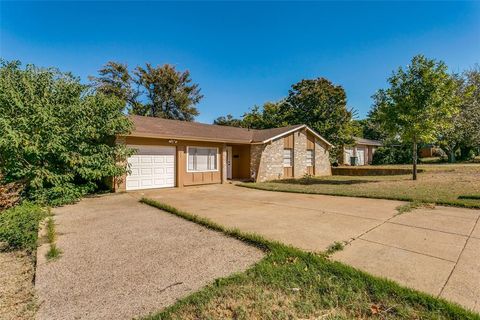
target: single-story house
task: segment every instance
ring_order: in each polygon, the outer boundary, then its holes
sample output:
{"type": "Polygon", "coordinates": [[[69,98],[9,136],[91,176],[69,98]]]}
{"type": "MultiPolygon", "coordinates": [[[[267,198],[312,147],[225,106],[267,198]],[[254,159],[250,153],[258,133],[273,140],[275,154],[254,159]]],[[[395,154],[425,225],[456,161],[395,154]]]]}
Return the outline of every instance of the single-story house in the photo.
{"type": "Polygon", "coordinates": [[[167,187],[180,187],[203,184],[224,183],[229,179],[246,179],[259,182],[276,179],[301,177],[307,174],[318,176],[331,174],[329,155],[330,143],[306,125],[296,125],[278,128],[260,130],[223,126],[139,116],[129,116],[134,124],[134,131],[126,136],[117,137],[117,143],[122,143],[136,150],[136,154],[128,158],[131,173],[114,181],[114,191],[134,190],[167,187]]]}
{"type": "Polygon", "coordinates": [[[377,140],[372,140],[358,137],[354,137],[355,143],[353,146],[345,146],[343,149],[343,156],[339,158],[341,159],[340,164],[347,165],[352,165],[351,160],[352,157],[356,157],[356,161],[355,165],[364,165],[371,164],[373,159],[373,155],[378,147],[382,146],[381,142],[377,140]]]}

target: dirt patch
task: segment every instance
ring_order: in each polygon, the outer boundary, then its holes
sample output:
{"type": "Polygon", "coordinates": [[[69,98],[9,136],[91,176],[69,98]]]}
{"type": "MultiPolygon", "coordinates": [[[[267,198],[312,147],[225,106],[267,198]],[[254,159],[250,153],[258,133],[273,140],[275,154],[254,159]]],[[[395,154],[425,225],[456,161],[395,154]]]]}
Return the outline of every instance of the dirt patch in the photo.
{"type": "Polygon", "coordinates": [[[25,251],[16,251],[12,252],[0,252],[0,319],[8,320],[19,319],[34,319],[36,308],[35,298],[33,285],[34,269],[31,258],[25,251]]]}

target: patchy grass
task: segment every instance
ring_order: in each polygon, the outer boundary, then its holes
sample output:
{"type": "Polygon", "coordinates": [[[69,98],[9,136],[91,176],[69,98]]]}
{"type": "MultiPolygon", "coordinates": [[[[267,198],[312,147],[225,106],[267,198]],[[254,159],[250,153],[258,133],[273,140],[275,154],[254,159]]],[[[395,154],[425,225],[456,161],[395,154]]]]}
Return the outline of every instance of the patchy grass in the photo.
{"type": "Polygon", "coordinates": [[[46,259],[50,261],[59,258],[62,252],[60,249],[58,249],[55,243],[51,243],[48,251],[46,254],[46,259]]]}
{"type": "Polygon", "coordinates": [[[335,241],[334,243],[329,246],[325,252],[325,254],[329,256],[335,253],[336,252],[344,250],[345,244],[344,242],[335,241]]]}
{"type": "Polygon", "coordinates": [[[228,229],[207,219],[196,216],[156,201],[143,198],[142,202],[251,244],[263,249],[267,254],[263,259],[245,272],[235,274],[229,277],[219,279],[198,292],[178,301],[158,314],[150,315],[144,319],[312,319],[350,319],[354,318],[397,319],[480,319],[480,316],[464,309],[457,305],[401,286],[391,281],[375,277],[338,262],[331,261],[324,256],[305,252],[277,242],[267,240],[257,235],[242,232],[235,229],[228,229]]]}
{"type": "Polygon", "coordinates": [[[50,246],[48,252],[47,250],[46,256],[47,260],[53,260],[59,258],[62,252],[60,249],[58,249],[55,243],[56,239],[55,223],[52,217],[49,217],[46,221],[46,226],[45,224],[46,232],[46,238],[49,245],[50,246]]]}
{"type": "Polygon", "coordinates": [[[413,211],[414,209],[423,208],[427,208],[431,209],[435,208],[435,205],[431,203],[427,203],[415,201],[414,202],[410,202],[406,204],[396,207],[396,209],[398,212],[398,214],[402,214],[413,211]]]}
{"type": "MultiPolygon", "coordinates": [[[[419,165],[425,172],[418,174],[418,181],[411,180],[411,175],[389,176],[334,176],[279,180],[260,183],[241,183],[240,186],[264,190],[274,191],[345,196],[388,199],[432,203],[439,205],[445,205],[472,208],[480,208],[480,200],[470,198],[460,198],[461,195],[480,194],[480,164],[461,164],[457,165],[443,164],[436,165],[419,165]]],[[[377,168],[406,168],[410,166],[396,165],[394,166],[380,166],[377,168]]]]}

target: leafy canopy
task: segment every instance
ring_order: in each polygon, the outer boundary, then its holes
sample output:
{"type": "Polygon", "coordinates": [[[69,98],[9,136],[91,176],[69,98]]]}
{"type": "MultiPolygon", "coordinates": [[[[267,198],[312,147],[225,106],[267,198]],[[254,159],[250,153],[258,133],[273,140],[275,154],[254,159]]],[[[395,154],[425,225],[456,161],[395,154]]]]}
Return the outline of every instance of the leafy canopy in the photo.
{"type": "Polygon", "coordinates": [[[162,66],[155,67],[147,63],[145,68],[137,66],[131,74],[127,65],[116,62],[110,61],[103,68],[99,70],[99,77],[91,77],[97,90],[105,94],[115,96],[126,103],[129,113],[133,114],[179,120],[192,121],[199,113],[195,105],[199,103],[203,97],[200,91],[198,84],[193,84],[188,70],[183,72],[177,71],[174,66],[166,64],[162,66]]]}
{"type": "Polygon", "coordinates": [[[456,94],[461,101],[459,113],[455,114],[451,119],[451,126],[442,129],[438,138],[440,146],[449,154],[449,158],[451,162],[455,162],[455,153],[460,147],[462,160],[467,160],[469,150],[480,147],[480,68],[478,65],[473,68],[464,72],[460,75],[455,76],[458,86],[456,94]]]}
{"type": "Polygon", "coordinates": [[[388,80],[389,88],[385,90],[381,89],[373,96],[375,108],[375,117],[385,131],[399,138],[402,142],[415,143],[421,142],[426,143],[434,142],[439,133],[447,128],[451,127],[451,118],[458,113],[459,100],[456,94],[457,84],[451,75],[447,73],[447,67],[444,62],[426,58],[422,55],[417,55],[412,59],[411,64],[404,69],[400,67],[388,80]]]}
{"type": "Polygon", "coordinates": [[[303,80],[293,85],[288,95],[285,99],[275,103],[269,102],[265,103],[263,107],[255,106],[248,112],[243,115],[242,119],[236,119],[229,115],[217,118],[214,123],[218,124],[252,128],[255,129],[264,129],[297,124],[306,124],[320,134],[337,147],[353,142],[352,136],[355,128],[352,123],[353,112],[347,109],[346,102],[346,95],[344,89],[340,86],[335,85],[325,78],[318,78],[310,80],[303,80]]]}
{"type": "Polygon", "coordinates": [[[124,161],[131,152],[124,146],[114,144],[114,136],[129,133],[132,125],[122,112],[124,102],[115,97],[93,92],[84,85],[80,84],[79,79],[68,73],[62,73],[55,69],[41,69],[31,65],[21,68],[20,62],[1,62],[0,73],[0,169],[5,181],[23,181],[26,185],[26,190],[31,198],[56,204],[73,201],[80,196],[97,188],[106,177],[121,176],[127,171],[119,162],[124,161]]]}

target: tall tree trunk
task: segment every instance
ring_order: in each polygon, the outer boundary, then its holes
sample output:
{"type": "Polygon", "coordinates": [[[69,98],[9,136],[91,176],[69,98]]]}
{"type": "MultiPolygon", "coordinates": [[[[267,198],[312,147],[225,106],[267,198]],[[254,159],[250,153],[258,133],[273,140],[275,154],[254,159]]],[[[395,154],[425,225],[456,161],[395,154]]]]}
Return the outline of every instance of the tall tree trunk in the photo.
{"type": "Polygon", "coordinates": [[[413,174],[412,178],[413,180],[417,180],[417,143],[415,140],[413,143],[413,152],[412,156],[413,160],[413,174]]]}
{"type": "Polygon", "coordinates": [[[449,163],[455,163],[456,161],[455,154],[455,150],[453,149],[449,151],[449,163]]]}

